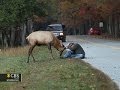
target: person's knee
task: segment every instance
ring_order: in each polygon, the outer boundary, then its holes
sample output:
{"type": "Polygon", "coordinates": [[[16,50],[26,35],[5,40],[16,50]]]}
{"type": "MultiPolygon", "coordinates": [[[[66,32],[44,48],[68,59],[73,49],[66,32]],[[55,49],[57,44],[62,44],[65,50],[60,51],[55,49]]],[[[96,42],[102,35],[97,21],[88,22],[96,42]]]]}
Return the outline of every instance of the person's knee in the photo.
{"type": "Polygon", "coordinates": [[[67,50],[65,54],[62,56],[65,58],[71,57],[72,52],[73,51],[67,50]]]}
{"type": "Polygon", "coordinates": [[[74,57],[77,58],[84,59],[85,57],[85,55],[83,54],[78,54],[74,57]]]}
{"type": "Polygon", "coordinates": [[[80,58],[83,59],[85,58],[85,54],[82,54],[84,55],[80,58]]]}

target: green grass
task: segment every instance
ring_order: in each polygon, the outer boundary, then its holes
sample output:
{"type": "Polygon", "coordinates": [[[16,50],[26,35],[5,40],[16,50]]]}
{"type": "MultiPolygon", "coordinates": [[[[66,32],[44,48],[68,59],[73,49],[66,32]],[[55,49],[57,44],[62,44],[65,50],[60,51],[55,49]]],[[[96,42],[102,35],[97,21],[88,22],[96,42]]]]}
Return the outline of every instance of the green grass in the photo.
{"type": "Polygon", "coordinates": [[[55,60],[53,60],[48,50],[44,45],[43,47],[37,48],[35,48],[34,52],[33,52],[36,59],[36,60],[35,64],[32,59],[31,57],[30,59],[30,63],[26,63],[27,59],[27,55],[28,47],[20,48],[16,48],[10,49],[0,53],[0,73],[21,73],[22,75],[22,82],[0,82],[0,90],[117,90],[117,87],[115,87],[116,85],[106,76],[101,72],[97,70],[92,68],[89,64],[84,63],[82,60],[76,59],[60,59],[59,57],[59,53],[55,50],[53,50],[53,54],[55,58],[55,60]]]}

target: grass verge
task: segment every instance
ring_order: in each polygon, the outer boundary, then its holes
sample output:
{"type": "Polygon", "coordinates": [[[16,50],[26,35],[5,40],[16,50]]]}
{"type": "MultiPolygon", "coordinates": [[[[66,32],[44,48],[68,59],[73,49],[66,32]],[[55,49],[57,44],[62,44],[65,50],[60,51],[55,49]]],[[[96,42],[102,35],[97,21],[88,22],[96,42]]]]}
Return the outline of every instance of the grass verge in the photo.
{"type": "Polygon", "coordinates": [[[30,63],[26,63],[27,59],[27,55],[28,47],[21,48],[17,48],[9,49],[5,51],[0,52],[0,73],[21,73],[22,75],[22,82],[0,82],[0,90],[118,90],[118,89],[115,83],[108,77],[103,73],[93,68],[88,64],[78,59],[59,59],[59,53],[55,50],[53,50],[53,54],[55,58],[55,60],[53,60],[47,48],[48,47],[42,46],[44,47],[36,48],[35,48],[34,52],[33,52],[36,59],[36,62],[34,63],[31,57],[30,63]]]}

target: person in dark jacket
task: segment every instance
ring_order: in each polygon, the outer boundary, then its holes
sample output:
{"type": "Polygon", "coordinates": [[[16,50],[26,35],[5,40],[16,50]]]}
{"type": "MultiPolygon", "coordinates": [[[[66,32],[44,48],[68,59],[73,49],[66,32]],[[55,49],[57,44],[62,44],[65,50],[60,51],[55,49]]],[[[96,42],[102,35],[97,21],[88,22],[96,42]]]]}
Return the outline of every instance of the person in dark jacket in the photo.
{"type": "Polygon", "coordinates": [[[69,43],[69,44],[66,48],[66,53],[62,56],[65,58],[77,58],[84,59],[85,57],[85,52],[81,46],[77,43],[69,43]]]}

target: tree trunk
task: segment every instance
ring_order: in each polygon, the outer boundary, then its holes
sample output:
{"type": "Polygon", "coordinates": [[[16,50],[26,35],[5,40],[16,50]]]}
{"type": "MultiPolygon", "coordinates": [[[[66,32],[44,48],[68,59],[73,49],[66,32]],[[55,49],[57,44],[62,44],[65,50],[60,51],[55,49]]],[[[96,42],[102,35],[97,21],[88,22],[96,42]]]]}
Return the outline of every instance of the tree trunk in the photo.
{"type": "Polygon", "coordinates": [[[80,27],[80,32],[81,34],[85,34],[84,25],[85,24],[81,24],[80,27]]]}
{"type": "Polygon", "coordinates": [[[76,29],[77,28],[73,27],[73,35],[76,35],[76,29]]]}
{"type": "Polygon", "coordinates": [[[6,44],[8,48],[10,45],[10,30],[6,31],[5,30],[5,34],[4,32],[6,39],[6,44]]]}
{"type": "Polygon", "coordinates": [[[0,30],[0,50],[2,47],[2,32],[0,30]]]}
{"type": "Polygon", "coordinates": [[[114,16],[115,22],[115,38],[118,38],[118,32],[119,34],[118,29],[118,20],[117,15],[114,16]]]}
{"type": "Polygon", "coordinates": [[[2,38],[1,36],[2,40],[1,39],[2,42],[2,48],[4,48],[4,32],[2,30],[2,38]]]}
{"type": "Polygon", "coordinates": [[[2,40],[3,46],[2,44],[3,48],[7,48],[8,46],[6,33],[4,30],[2,33],[2,40]]]}
{"type": "Polygon", "coordinates": [[[13,47],[14,46],[15,36],[15,28],[13,27],[11,27],[11,32],[10,43],[10,47],[13,47]]]}
{"type": "Polygon", "coordinates": [[[32,19],[28,19],[27,21],[27,25],[26,30],[27,28],[27,34],[29,34],[33,32],[33,27],[32,29],[33,25],[32,19]]]}
{"type": "Polygon", "coordinates": [[[112,36],[115,37],[115,18],[113,13],[112,17],[112,21],[111,23],[112,29],[112,36]]]}
{"type": "Polygon", "coordinates": [[[19,26],[15,28],[15,35],[14,46],[20,46],[21,44],[21,30],[19,26]]]}
{"type": "Polygon", "coordinates": [[[21,46],[24,46],[26,42],[26,25],[24,23],[21,27],[21,46]]]}
{"type": "Polygon", "coordinates": [[[108,30],[111,36],[112,32],[112,16],[109,16],[109,19],[108,30]]]}
{"type": "Polygon", "coordinates": [[[118,27],[119,37],[120,39],[120,14],[118,17],[118,27]]]}

